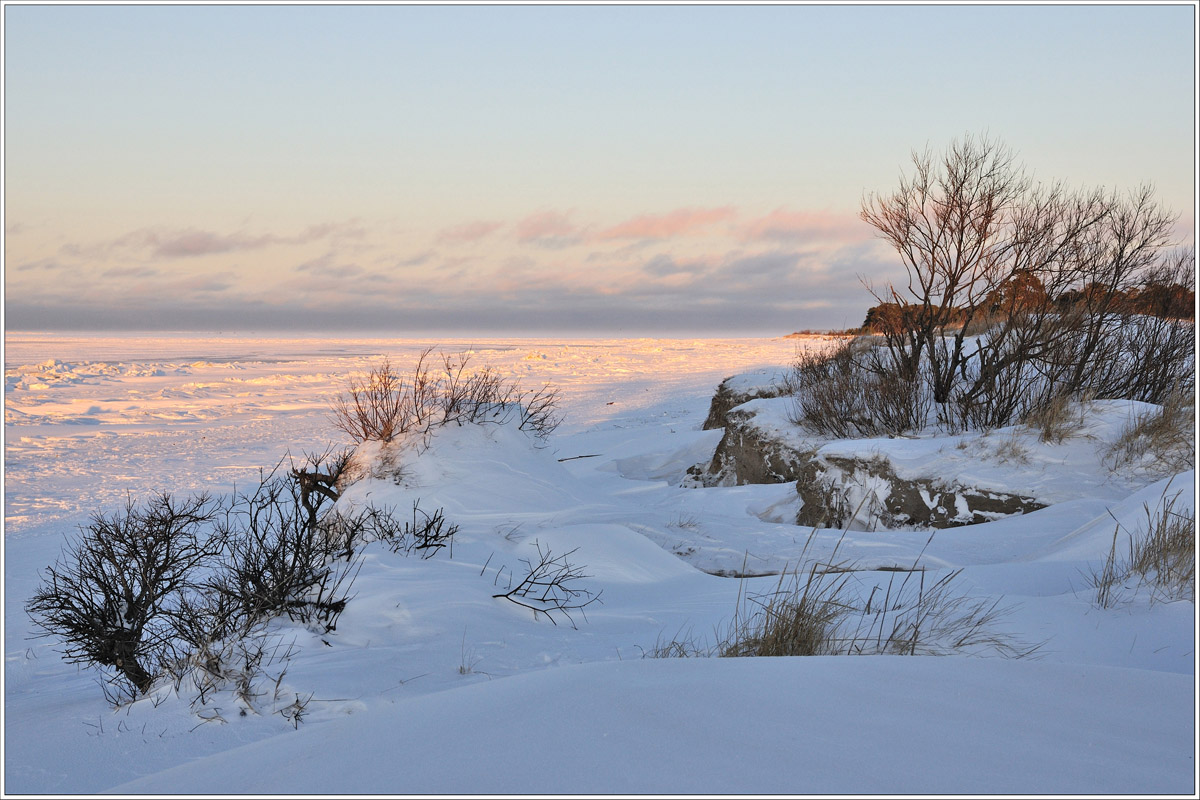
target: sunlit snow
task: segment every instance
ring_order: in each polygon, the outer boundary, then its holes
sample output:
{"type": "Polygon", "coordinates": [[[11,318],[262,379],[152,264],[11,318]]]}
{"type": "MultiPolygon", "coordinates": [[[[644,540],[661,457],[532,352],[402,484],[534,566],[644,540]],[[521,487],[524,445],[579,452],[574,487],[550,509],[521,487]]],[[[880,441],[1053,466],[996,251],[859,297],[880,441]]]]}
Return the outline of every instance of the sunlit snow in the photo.
{"type": "MultiPolygon", "coordinates": [[[[869,453],[890,449],[899,468],[952,470],[982,485],[1041,491],[1053,504],[1031,514],[942,531],[819,531],[797,527],[794,484],[684,488],[688,467],[709,461],[722,432],[700,430],[715,387],[729,375],[770,375],[787,366],[799,347],[826,347],[822,339],[568,339],[408,340],[6,333],[5,346],[5,794],[29,793],[886,793],[1193,793],[1195,789],[1195,603],[1155,600],[1136,588],[1114,609],[1097,609],[1085,578],[1107,555],[1117,522],[1134,529],[1164,492],[1182,492],[1180,503],[1194,509],[1194,471],[1167,478],[1106,473],[1094,454],[1136,410],[1129,404],[1099,407],[1087,432],[1058,446],[1025,441],[1028,459],[1008,464],[991,456],[1003,437],[832,443],[826,447],[869,453]],[[368,548],[349,604],[333,632],[321,634],[282,620],[272,633],[291,657],[267,666],[270,686],[248,707],[226,692],[203,700],[165,688],[114,710],[90,671],[63,662],[51,639],[36,638],[23,606],[80,523],[152,492],[226,491],[251,485],[282,458],[349,444],[329,419],[330,398],[386,355],[402,366],[427,347],[470,356],[533,389],[548,382],[558,389],[564,422],[545,444],[499,425],[442,429],[424,452],[402,451],[402,478],[359,481],[341,502],[441,509],[459,528],[452,553],[425,560],[368,548]],[[727,578],[724,573],[768,574],[835,550],[840,558],[871,569],[921,561],[932,577],[960,567],[963,592],[1004,603],[1003,632],[1041,649],[1025,660],[983,655],[652,659],[642,657],[668,640],[711,641],[747,594],[770,587],[777,577],[727,578]],[[602,600],[558,624],[493,596],[537,547],[571,555],[602,600]]],[[[788,427],[781,401],[754,401],[765,424],[788,427]]]]}

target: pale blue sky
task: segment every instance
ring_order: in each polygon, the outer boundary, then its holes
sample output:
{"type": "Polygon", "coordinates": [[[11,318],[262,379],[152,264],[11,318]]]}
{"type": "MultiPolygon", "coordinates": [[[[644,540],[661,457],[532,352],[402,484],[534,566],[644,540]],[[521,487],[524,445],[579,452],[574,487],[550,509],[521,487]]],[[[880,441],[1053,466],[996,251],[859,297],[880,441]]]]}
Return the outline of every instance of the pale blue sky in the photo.
{"type": "Polygon", "coordinates": [[[855,215],[863,192],[891,189],[911,150],[984,130],[1006,142],[1037,176],[1082,186],[1155,184],[1162,202],[1183,215],[1182,235],[1194,230],[1194,6],[420,6],[25,6],[5,5],[6,302],[10,327],[136,324],[250,329],[310,321],[322,326],[644,333],[784,333],[799,328],[856,325],[871,302],[858,276],[887,280],[898,268],[855,215]]]}

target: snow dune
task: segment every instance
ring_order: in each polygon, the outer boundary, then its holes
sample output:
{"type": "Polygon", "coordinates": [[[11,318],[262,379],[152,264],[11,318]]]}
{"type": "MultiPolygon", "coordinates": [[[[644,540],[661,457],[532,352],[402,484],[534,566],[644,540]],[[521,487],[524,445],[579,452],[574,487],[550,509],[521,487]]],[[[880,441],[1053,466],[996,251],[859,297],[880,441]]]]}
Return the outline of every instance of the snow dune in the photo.
{"type": "Polygon", "coordinates": [[[423,696],[318,726],[309,726],[113,787],[114,794],[163,793],[181,790],[204,793],[410,793],[591,794],[708,793],[793,794],[874,793],[1150,794],[1179,792],[1193,768],[1193,716],[1184,702],[1163,708],[1162,696],[1188,697],[1192,681],[1188,676],[1099,667],[956,658],[891,657],[649,660],[569,666],[423,696]]]}
{"type": "MultiPolygon", "coordinates": [[[[1062,501],[1029,515],[936,533],[895,531],[810,531],[793,525],[797,497],[791,485],[681,488],[686,468],[710,458],[720,433],[700,430],[714,388],[726,375],[776,369],[792,360],[795,340],[507,340],[439,343],[535,387],[548,380],[560,389],[566,422],[544,447],[509,427],[443,428],[424,452],[400,448],[400,470],[355,483],[341,502],[444,511],[459,528],[452,551],[425,561],[367,547],[352,599],[334,632],[322,634],[282,620],[270,632],[278,648],[250,704],[223,690],[203,700],[162,687],[153,697],[113,710],[88,672],[64,663],[47,640],[33,639],[22,606],[76,524],[133,494],[242,487],[286,452],[321,451],[340,438],[327,419],[328,398],[385,354],[404,364],[432,341],[367,339],[343,341],[9,334],[6,342],[5,629],[5,793],[1028,793],[1191,793],[1195,792],[1195,605],[1189,601],[1155,602],[1135,588],[1117,609],[1095,609],[1084,577],[1109,551],[1115,518],[1133,530],[1167,484],[1104,478],[1092,464],[1087,479],[1052,483],[1062,501]],[[723,579],[722,571],[767,572],[794,565],[806,547],[869,567],[923,562],[934,576],[962,567],[959,585],[969,597],[1004,601],[1003,632],[1042,645],[1035,658],[881,657],[647,659],[641,656],[672,637],[710,643],[744,594],[773,587],[776,578],[723,579]],[[495,597],[540,549],[568,555],[599,602],[553,621],[495,597]]],[[[1081,442],[1070,441],[1059,451],[1039,451],[1034,467],[1046,482],[1081,442]]],[[[976,457],[976,467],[1017,486],[1028,477],[976,457]]],[[[1169,483],[1194,508],[1194,472],[1169,483]]],[[[912,458],[932,458],[939,446],[915,444],[912,458]]],[[[867,570],[859,581],[887,580],[867,570]]]]}

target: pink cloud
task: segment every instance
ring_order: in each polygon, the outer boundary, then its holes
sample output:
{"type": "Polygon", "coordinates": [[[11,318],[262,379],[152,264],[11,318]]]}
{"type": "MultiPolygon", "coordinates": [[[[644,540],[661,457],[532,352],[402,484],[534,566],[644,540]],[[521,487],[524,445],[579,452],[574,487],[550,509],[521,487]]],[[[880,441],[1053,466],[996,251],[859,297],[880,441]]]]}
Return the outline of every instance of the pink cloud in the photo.
{"type": "Polygon", "coordinates": [[[492,234],[503,225],[499,222],[477,220],[441,230],[437,238],[439,242],[448,243],[466,243],[480,240],[492,234]]]}
{"type": "Polygon", "coordinates": [[[517,223],[516,230],[518,242],[534,242],[544,240],[554,240],[559,241],[573,237],[578,232],[578,228],[569,221],[567,214],[554,211],[547,211],[529,216],[517,223]]]}
{"type": "Polygon", "coordinates": [[[761,217],[748,221],[740,226],[739,237],[746,241],[772,240],[777,241],[827,240],[857,241],[872,238],[872,229],[855,215],[842,214],[826,211],[792,211],[780,208],[761,217]]]}
{"type": "Polygon", "coordinates": [[[639,215],[598,233],[597,239],[666,239],[731,219],[737,214],[734,208],[728,206],[708,209],[684,208],[657,215],[639,215]]]}
{"type": "Polygon", "coordinates": [[[433,250],[427,250],[397,261],[389,257],[379,260],[378,263],[387,263],[397,268],[417,267],[427,264],[433,259],[436,254],[433,250]]]}
{"type": "Polygon", "coordinates": [[[223,235],[201,230],[185,230],[164,234],[150,233],[146,238],[146,242],[152,247],[154,255],[162,257],[188,257],[257,249],[266,246],[275,240],[271,235],[257,236],[248,236],[241,234],[223,235]]]}
{"type": "Polygon", "coordinates": [[[146,267],[127,267],[125,268],[116,268],[110,269],[102,273],[104,277],[117,278],[144,278],[155,277],[162,273],[157,269],[146,267]]]}
{"type": "MultiPolygon", "coordinates": [[[[299,245],[333,237],[361,237],[364,231],[353,222],[343,223],[323,223],[308,226],[297,235],[283,236],[270,233],[251,235],[241,231],[227,234],[189,227],[180,229],[152,228],[138,230],[126,235],[112,243],[109,247],[147,248],[152,256],[159,258],[185,258],[254,250],[276,245],[299,245]]],[[[63,249],[71,254],[82,255],[87,254],[87,249],[69,244],[63,249]]]]}

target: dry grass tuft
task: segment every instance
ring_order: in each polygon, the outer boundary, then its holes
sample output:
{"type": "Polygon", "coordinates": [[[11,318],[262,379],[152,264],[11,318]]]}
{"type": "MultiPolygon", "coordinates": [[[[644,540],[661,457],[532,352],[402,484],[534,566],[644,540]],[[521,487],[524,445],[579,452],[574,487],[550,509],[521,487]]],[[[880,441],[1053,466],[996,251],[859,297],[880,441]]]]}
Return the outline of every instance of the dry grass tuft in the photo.
{"type": "Polygon", "coordinates": [[[1117,554],[1119,536],[1123,527],[1119,522],[1114,530],[1112,546],[1102,569],[1088,577],[1095,594],[1095,605],[1107,609],[1119,604],[1132,579],[1138,579],[1133,590],[1146,585],[1150,590],[1152,600],[1195,600],[1195,513],[1193,509],[1176,508],[1183,491],[1179,491],[1168,497],[1165,489],[1154,509],[1145,504],[1146,529],[1144,534],[1126,531],[1128,539],[1127,555],[1119,560],[1117,554]]]}
{"type": "Polygon", "coordinates": [[[1177,392],[1167,397],[1159,410],[1140,415],[1129,424],[1104,455],[1104,463],[1114,472],[1133,465],[1139,466],[1149,473],[1162,476],[1176,474],[1195,467],[1195,417],[1191,397],[1181,392],[1177,392]]]}
{"type": "Polygon", "coordinates": [[[1137,573],[1151,580],[1156,589],[1172,597],[1194,599],[1195,573],[1195,512],[1190,510],[1176,511],[1174,507],[1180,495],[1176,494],[1171,500],[1166,500],[1153,510],[1146,509],[1149,524],[1147,534],[1135,549],[1130,567],[1137,573]]]}
{"type": "Polygon", "coordinates": [[[667,523],[667,527],[677,528],[683,530],[690,530],[694,531],[699,530],[701,526],[698,518],[693,515],[686,515],[680,514],[667,523]]]}
{"type": "Polygon", "coordinates": [[[989,456],[1001,463],[1027,464],[1029,460],[1030,450],[1022,440],[1018,432],[1014,431],[1012,435],[999,441],[989,456]]]}
{"type": "MultiPolygon", "coordinates": [[[[890,573],[887,583],[872,585],[863,601],[864,575],[880,573],[855,570],[847,566],[810,563],[807,568],[782,575],[773,591],[741,599],[733,621],[714,652],[724,657],[893,654],[908,655],[987,654],[1016,658],[1032,655],[1041,645],[1028,646],[1000,629],[999,624],[1012,609],[1000,606],[1000,599],[972,598],[958,591],[956,582],[962,570],[949,572],[927,587],[925,569],[918,567],[890,573]],[[742,608],[753,608],[747,615],[742,608]]],[[[671,656],[670,647],[658,646],[661,653],[671,656]]]]}
{"type": "Polygon", "coordinates": [[[689,628],[685,633],[682,629],[670,641],[664,641],[661,635],[650,650],[644,650],[642,654],[643,658],[681,658],[708,657],[712,655],[712,648],[706,641],[698,640],[689,628]]]}
{"type": "Polygon", "coordinates": [[[804,566],[782,573],[773,590],[752,596],[740,591],[732,622],[718,634],[715,647],[699,646],[693,637],[658,643],[648,655],[655,657],[690,657],[716,655],[726,657],[896,654],[903,655],[986,654],[1017,658],[1033,655],[1041,645],[1029,646],[1001,630],[999,624],[1011,609],[1001,607],[999,599],[971,598],[957,589],[956,581],[962,570],[951,571],[926,587],[926,570],[918,564],[923,553],[908,568],[888,569],[886,585],[882,581],[884,571],[860,570],[846,562],[836,562],[837,545],[827,561],[802,560],[804,566]],[[868,575],[881,582],[870,583],[868,575]]]}
{"type": "Polygon", "coordinates": [[[854,608],[846,599],[850,572],[832,570],[826,565],[810,563],[806,572],[782,573],[774,591],[744,598],[746,603],[758,609],[743,617],[743,604],[741,595],[730,630],[717,651],[725,657],[833,655],[839,652],[841,622],[854,608]]]}
{"type": "Polygon", "coordinates": [[[888,598],[892,593],[895,574],[889,582],[883,605],[872,613],[869,602],[861,617],[868,625],[866,634],[860,637],[858,630],[847,645],[853,653],[882,653],[903,655],[990,654],[1019,658],[1032,655],[1041,645],[1028,645],[999,630],[998,624],[1012,609],[1000,606],[1000,599],[972,598],[958,592],[954,585],[962,569],[947,573],[926,589],[924,570],[918,570],[920,576],[917,587],[911,586],[912,570],[908,573],[891,603],[888,598]]]}
{"type": "Polygon", "coordinates": [[[1058,394],[1034,408],[1022,418],[1022,423],[1039,431],[1039,441],[1057,444],[1079,432],[1083,425],[1085,404],[1079,399],[1066,394],[1058,394]]]}

